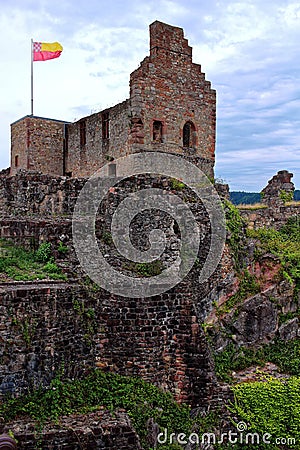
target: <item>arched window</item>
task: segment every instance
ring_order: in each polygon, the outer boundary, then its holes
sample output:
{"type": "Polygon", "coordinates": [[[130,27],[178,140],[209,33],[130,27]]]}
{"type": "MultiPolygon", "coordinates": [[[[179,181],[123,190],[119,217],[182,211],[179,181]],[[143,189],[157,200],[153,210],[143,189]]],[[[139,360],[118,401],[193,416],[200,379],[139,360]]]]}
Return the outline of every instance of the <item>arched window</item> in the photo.
{"type": "Polygon", "coordinates": [[[15,167],[18,167],[19,165],[19,156],[17,155],[15,155],[15,167]]]}
{"type": "Polygon", "coordinates": [[[192,122],[188,121],[189,122],[186,122],[183,128],[183,147],[194,148],[196,145],[196,132],[194,124],[192,122]]]}

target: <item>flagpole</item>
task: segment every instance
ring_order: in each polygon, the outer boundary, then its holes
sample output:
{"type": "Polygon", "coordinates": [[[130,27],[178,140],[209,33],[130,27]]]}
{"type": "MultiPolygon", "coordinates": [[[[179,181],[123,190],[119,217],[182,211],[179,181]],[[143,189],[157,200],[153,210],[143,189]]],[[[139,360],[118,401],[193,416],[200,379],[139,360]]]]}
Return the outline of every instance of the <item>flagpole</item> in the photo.
{"type": "Polygon", "coordinates": [[[31,39],[31,114],[33,117],[33,39],[31,39]]]}

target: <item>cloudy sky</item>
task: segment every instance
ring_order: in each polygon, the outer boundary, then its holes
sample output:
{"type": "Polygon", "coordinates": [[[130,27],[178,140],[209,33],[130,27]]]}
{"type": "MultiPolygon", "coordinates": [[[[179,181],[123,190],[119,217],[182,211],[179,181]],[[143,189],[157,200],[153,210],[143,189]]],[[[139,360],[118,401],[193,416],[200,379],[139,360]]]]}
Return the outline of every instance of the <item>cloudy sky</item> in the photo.
{"type": "Polygon", "coordinates": [[[193,61],[200,64],[217,92],[217,153],[216,176],[228,182],[232,190],[259,191],[278,170],[287,169],[294,173],[293,181],[300,189],[300,4],[298,0],[220,0],[190,0],[186,2],[175,0],[116,0],[111,2],[102,0],[1,0],[0,19],[1,40],[0,81],[0,168],[9,167],[10,123],[30,113],[30,40],[46,42],[59,41],[65,49],[59,59],[34,63],[34,115],[72,121],[123,101],[129,94],[129,75],[149,52],[149,24],[157,20],[184,28],[186,37],[193,48],[193,61]]]}

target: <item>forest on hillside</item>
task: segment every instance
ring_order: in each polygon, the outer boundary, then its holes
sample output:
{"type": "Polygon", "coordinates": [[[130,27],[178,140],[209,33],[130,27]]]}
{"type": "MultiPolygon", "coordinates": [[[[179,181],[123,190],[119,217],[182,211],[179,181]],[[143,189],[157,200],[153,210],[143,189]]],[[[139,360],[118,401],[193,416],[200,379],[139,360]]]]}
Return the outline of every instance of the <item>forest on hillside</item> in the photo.
{"type": "MultiPolygon", "coordinates": [[[[235,205],[244,204],[253,204],[257,203],[261,201],[260,193],[251,192],[237,191],[234,191],[230,192],[230,198],[231,202],[235,205]]],[[[300,201],[300,190],[295,190],[294,193],[294,200],[296,201],[300,201]]]]}

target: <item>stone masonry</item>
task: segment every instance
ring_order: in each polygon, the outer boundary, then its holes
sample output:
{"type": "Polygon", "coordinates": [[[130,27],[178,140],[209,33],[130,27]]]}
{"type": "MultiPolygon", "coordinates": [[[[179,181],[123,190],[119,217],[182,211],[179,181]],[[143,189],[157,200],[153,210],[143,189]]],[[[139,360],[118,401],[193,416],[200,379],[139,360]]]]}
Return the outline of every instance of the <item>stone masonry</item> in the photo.
{"type": "MultiPolygon", "coordinates": [[[[15,244],[36,248],[42,242],[50,242],[54,253],[60,240],[68,247],[67,259],[60,262],[69,276],[69,282],[2,283],[0,291],[1,305],[0,335],[2,340],[0,359],[3,363],[0,368],[0,394],[11,393],[15,395],[25,391],[31,386],[48,385],[64,360],[67,369],[66,377],[79,377],[92,368],[114,371],[121,374],[139,376],[172,392],[178,401],[185,401],[196,407],[207,405],[214,393],[215,381],[212,359],[201,325],[207,312],[211,307],[211,299],[205,298],[213,279],[200,287],[198,279],[201,263],[177,286],[165,293],[154,297],[134,299],[115,296],[101,289],[95,292],[85,283],[87,278],[80,267],[72,245],[72,211],[84,180],[29,173],[20,171],[15,177],[1,177],[0,190],[1,207],[0,228],[0,237],[13,240],[15,244]],[[93,311],[94,320],[78,312],[78,304],[80,311],[93,311]]],[[[117,257],[113,246],[105,240],[112,214],[120,201],[135,189],[142,189],[161,183],[168,189],[167,180],[141,176],[136,179],[128,180],[108,194],[106,203],[107,211],[102,209],[96,224],[97,234],[102,252],[109,255],[109,263],[121,270],[125,261],[117,257]]],[[[200,259],[205,256],[210,242],[207,230],[209,223],[202,204],[192,201],[189,193],[177,192],[191,202],[190,207],[200,224],[203,236],[200,259]]],[[[133,240],[140,245],[144,240],[143,232],[149,235],[154,223],[145,215],[132,223],[133,240]]],[[[174,226],[171,218],[164,218],[162,226],[175,242],[174,226]]],[[[168,250],[165,256],[166,264],[173,253],[168,250]]],[[[162,223],[156,213],[154,225],[162,223]]]]}
{"type": "Polygon", "coordinates": [[[288,199],[291,200],[293,199],[294,189],[295,189],[294,185],[291,181],[293,174],[288,172],[287,170],[281,170],[269,180],[268,185],[263,189],[261,193],[263,202],[269,206],[274,208],[278,207],[283,206],[288,199]]]}
{"type": "Polygon", "coordinates": [[[31,116],[27,116],[11,125],[11,174],[13,175],[21,169],[32,170],[37,170],[44,173],[49,173],[59,175],[63,175],[64,171],[64,141],[66,123],[61,121],[31,116]]]}
{"type": "Polygon", "coordinates": [[[295,203],[289,202],[292,200],[295,187],[291,179],[294,175],[286,170],[281,170],[269,180],[267,186],[261,191],[262,200],[262,204],[258,205],[258,208],[245,209],[239,208],[242,215],[246,220],[249,228],[267,228],[272,227],[278,229],[285,224],[288,218],[300,216],[300,204],[296,202],[295,203]]]}

